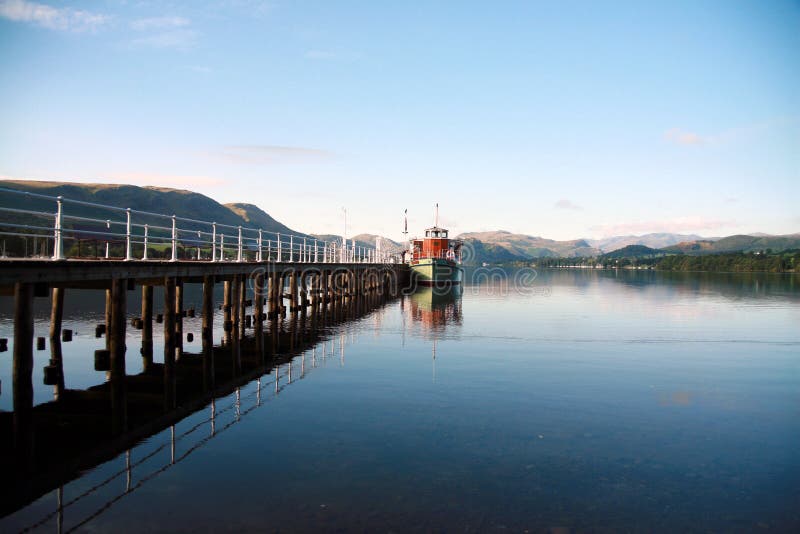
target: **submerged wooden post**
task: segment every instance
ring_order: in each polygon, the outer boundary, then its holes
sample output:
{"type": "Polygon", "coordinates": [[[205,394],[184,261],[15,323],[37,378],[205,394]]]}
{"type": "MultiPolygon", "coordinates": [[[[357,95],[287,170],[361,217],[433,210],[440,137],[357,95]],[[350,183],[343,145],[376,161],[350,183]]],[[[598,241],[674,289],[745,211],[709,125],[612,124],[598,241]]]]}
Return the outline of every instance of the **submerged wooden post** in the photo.
{"type": "Polygon", "coordinates": [[[15,299],[14,324],[14,343],[12,380],[13,384],[13,420],[14,432],[13,445],[18,458],[23,463],[17,464],[20,469],[25,470],[29,467],[33,458],[33,386],[32,382],[34,325],[33,316],[33,284],[17,282],[14,289],[15,299]]]}
{"type": "Polygon", "coordinates": [[[143,369],[145,373],[152,368],[153,362],[153,285],[146,285],[142,287],[142,305],[141,309],[142,331],[142,351],[143,369]]]}
{"type": "Polygon", "coordinates": [[[65,289],[60,287],[56,287],[52,288],[51,307],[50,332],[50,342],[51,356],[49,364],[51,368],[54,368],[57,376],[54,386],[54,395],[55,399],[59,399],[63,395],[64,387],[63,360],[61,342],[61,334],[63,315],[63,308],[65,289]]]}
{"type": "Polygon", "coordinates": [[[168,277],[165,279],[164,296],[164,407],[166,411],[174,408],[176,404],[175,377],[175,296],[175,278],[168,277]]]}
{"type": "Polygon", "coordinates": [[[175,348],[176,346],[175,354],[176,360],[180,359],[183,353],[183,320],[184,308],[183,304],[184,298],[184,287],[182,279],[178,279],[176,282],[175,291],[175,333],[175,348]]]}
{"type": "Polygon", "coordinates": [[[110,367],[112,430],[116,435],[126,430],[127,414],[125,383],[126,324],[126,311],[127,279],[113,279],[112,283],[111,296],[112,309],[111,318],[111,328],[108,334],[110,341],[110,367]]]}
{"type": "Polygon", "coordinates": [[[203,374],[204,390],[208,390],[214,387],[214,365],[213,342],[214,289],[214,275],[206,275],[203,279],[202,327],[203,374]]]}

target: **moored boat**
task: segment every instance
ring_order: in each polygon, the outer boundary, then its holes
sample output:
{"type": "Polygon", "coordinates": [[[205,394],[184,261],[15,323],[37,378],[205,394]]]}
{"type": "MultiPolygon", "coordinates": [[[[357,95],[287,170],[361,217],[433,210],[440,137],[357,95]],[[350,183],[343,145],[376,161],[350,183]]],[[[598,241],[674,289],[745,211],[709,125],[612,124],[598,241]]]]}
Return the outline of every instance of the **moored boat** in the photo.
{"type": "Polygon", "coordinates": [[[462,280],[461,256],[462,240],[449,239],[449,231],[438,226],[438,205],[437,203],[435,222],[434,226],[426,229],[424,238],[415,238],[410,240],[410,264],[413,276],[419,285],[449,285],[460,284],[462,280]]]}

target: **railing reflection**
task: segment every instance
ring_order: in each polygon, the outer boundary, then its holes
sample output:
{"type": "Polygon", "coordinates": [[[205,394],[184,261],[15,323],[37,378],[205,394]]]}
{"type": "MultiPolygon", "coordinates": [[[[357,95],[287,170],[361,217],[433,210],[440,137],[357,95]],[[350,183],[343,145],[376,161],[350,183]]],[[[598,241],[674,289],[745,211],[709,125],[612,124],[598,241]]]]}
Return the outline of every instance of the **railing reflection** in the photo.
{"type": "MultiPolygon", "coordinates": [[[[43,418],[39,417],[37,430],[44,436],[59,437],[38,445],[35,457],[28,468],[16,470],[13,478],[3,486],[3,516],[22,508],[52,489],[56,494],[55,509],[27,526],[26,530],[36,529],[54,520],[58,531],[62,532],[65,517],[74,506],[125,477],[124,489],[108,498],[90,514],[69,527],[68,531],[81,528],[124,497],[176,464],[279,394],[292,383],[305,378],[315,369],[335,358],[343,366],[347,336],[332,331],[343,328],[347,317],[352,315],[341,310],[336,321],[332,310],[321,309],[318,316],[310,322],[278,319],[266,331],[276,333],[276,339],[260,343],[261,348],[272,346],[276,349],[270,357],[254,351],[255,340],[248,338],[241,341],[242,368],[210,392],[205,386],[202,358],[209,355],[187,353],[175,364],[170,382],[176,388],[164,387],[161,396],[175,395],[176,402],[164,413],[160,399],[157,410],[140,410],[144,396],[140,389],[123,387],[129,398],[124,399],[128,416],[126,432],[103,434],[99,441],[82,434],[86,427],[80,425],[69,431],[54,429],[43,431],[43,418]],[[124,466],[76,496],[65,500],[65,489],[84,472],[113,458],[122,459],[124,466]],[[134,475],[164,452],[170,451],[163,464],[141,476],[134,475]],[[150,436],[162,436],[168,438],[146,454],[154,441],[143,441],[150,436]],[[179,431],[180,423],[190,415],[193,419],[192,427],[179,431]],[[194,418],[204,405],[208,416],[194,422],[194,418]],[[232,416],[230,421],[220,424],[220,417],[228,413],[232,416]],[[245,392],[251,384],[255,385],[254,391],[245,392]],[[76,440],[71,445],[64,438],[76,440]],[[188,397],[182,393],[187,390],[192,394],[188,397]],[[311,366],[305,364],[309,354],[311,366]],[[321,356],[316,353],[319,345],[321,356]]],[[[153,383],[158,376],[157,384],[164,386],[160,375],[164,364],[152,364],[151,373],[120,378],[110,373],[108,383],[80,392],[70,390],[62,391],[57,401],[37,406],[34,410],[56,414],[58,406],[90,405],[86,399],[109,394],[119,380],[153,383]]],[[[235,348],[222,346],[211,350],[212,366],[218,371],[231,368],[227,360],[240,353],[235,348]]],[[[385,298],[364,298],[359,308],[364,315],[381,306],[385,298]]],[[[116,419],[114,414],[87,415],[98,422],[116,419]]],[[[150,406],[156,401],[151,394],[146,399],[150,406]]],[[[60,424],[56,416],[52,424],[60,424]]]]}

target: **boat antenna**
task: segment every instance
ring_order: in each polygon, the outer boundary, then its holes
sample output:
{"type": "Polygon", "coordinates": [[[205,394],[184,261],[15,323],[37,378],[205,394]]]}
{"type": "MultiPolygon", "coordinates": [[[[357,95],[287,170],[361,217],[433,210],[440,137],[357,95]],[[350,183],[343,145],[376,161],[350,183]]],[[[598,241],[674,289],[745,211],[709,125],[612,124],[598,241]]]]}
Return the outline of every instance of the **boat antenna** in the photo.
{"type": "Polygon", "coordinates": [[[437,227],[438,227],[438,201],[435,205],[435,222],[434,226],[437,227]]]}

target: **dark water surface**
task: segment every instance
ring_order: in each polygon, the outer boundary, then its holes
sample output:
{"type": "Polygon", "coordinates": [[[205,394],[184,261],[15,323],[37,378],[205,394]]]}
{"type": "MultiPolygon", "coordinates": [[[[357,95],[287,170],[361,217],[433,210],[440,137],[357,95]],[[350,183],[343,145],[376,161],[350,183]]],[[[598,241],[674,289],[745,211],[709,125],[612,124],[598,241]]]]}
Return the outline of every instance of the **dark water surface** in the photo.
{"type": "MultiPolygon", "coordinates": [[[[512,281],[466,286],[461,296],[436,296],[427,291],[393,301],[357,321],[330,328],[325,341],[280,368],[277,394],[274,372],[213,403],[208,406],[63,487],[63,530],[100,531],[310,531],[314,530],[469,531],[567,529],[573,531],[796,531],[800,530],[800,277],[774,275],[670,274],[634,272],[545,271],[518,291],[512,281]],[[120,473],[107,483],[74,501],[92,488],[120,473]],[[126,461],[135,464],[127,478],[126,461]]],[[[105,342],[94,338],[94,324],[102,321],[102,293],[68,294],[65,326],[79,332],[64,348],[66,387],[79,389],[102,383],[106,376],[92,369],[92,352],[105,342]]],[[[13,531],[33,525],[44,531],[56,530],[56,490],[0,520],[0,531],[13,531]]],[[[0,355],[0,409],[11,410],[11,351],[0,355]]],[[[41,369],[47,362],[47,352],[37,352],[34,368],[35,403],[52,400],[52,387],[41,385],[41,369]]],[[[141,372],[137,332],[129,328],[128,374],[141,372]]],[[[13,337],[8,298],[4,301],[1,337],[13,337]]],[[[37,318],[36,335],[48,335],[45,306],[37,318]]],[[[188,319],[185,331],[199,334],[199,319],[188,319]]],[[[162,352],[157,324],[155,354],[162,352]]]]}

